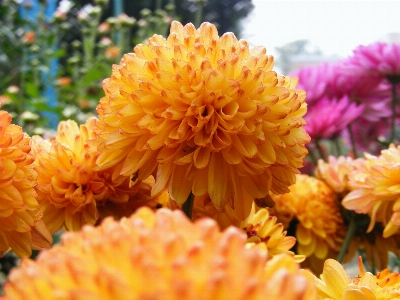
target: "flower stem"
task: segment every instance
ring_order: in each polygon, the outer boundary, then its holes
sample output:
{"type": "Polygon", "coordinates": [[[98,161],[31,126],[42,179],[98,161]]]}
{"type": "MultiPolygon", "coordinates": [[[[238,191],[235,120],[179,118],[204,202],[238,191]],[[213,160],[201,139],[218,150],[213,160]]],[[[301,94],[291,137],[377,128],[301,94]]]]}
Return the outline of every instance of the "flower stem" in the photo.
{"type": "Polygon", "coordinates": [[[358,156],[356,146],[355,140],[352,129],[351,130],[351,125],[350,123],[347,127],[347,128],[349,135],[351,143],[352,150],[354,158],[357,158],[358,156]]]}
{"type": "Polygon", "coordinates": [[[353,237],[357,227],[356,224],[356,220],[355,216],[352,216],[346,235],[339,253],[337,258],[337,262],[342,263],[344,257],[346,253],[350,243],[353,237]]]}
{"type": "Polygon", "coordinates": [[[396,109],[397,95],[397,91],[396,89],[397,83],[392,83],[392,103],[391,107],[392,111],[391,120],[391,132],[390,137],[388,142],[389,144],[393,143],[393,142],[395,138],[396,120],[396,109]]]}
{"type": "Polygon", "coordinates": [[[324,150],[321,144],[319,139],[316,139],[315,142],[316,147],[318,151],[320,158],[324,160],[325,161],[327,161],[327,158],[324,150]]]}
{"type": "Polygon", "coordinates": [[[182,206],[182,210],[185,214],[191,221],[192,217],[192,213],[194,201],[194,196],[192,192],[191,191],[187,199],[183,204],[182,206]]]}
{"type": "Polygon", "coordinates": [[[199,27],[202,21],[203,17],[203,12],[204,4],[205,0],[197,0],[197,7],[195,15],[195,26],[196,28],[199,27]]]}

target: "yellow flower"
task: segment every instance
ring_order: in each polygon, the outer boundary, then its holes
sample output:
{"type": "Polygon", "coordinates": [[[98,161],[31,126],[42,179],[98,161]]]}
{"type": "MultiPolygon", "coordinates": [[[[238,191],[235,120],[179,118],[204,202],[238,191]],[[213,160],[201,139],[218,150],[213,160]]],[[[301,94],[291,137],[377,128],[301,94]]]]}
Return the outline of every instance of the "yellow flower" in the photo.
{"type": "Polygon", "coordinates": [[[282,223],[277,223],[277,216],[270,216],[269,211],[264,208],[260,209],[247,220],[244,230],[246,231],[248,238],[247,243],[252,246],[261,248],[267,250],[269,257],[282,253],[286,253],[294,256],[297,262],[301,262],[305,260],[305,255],[295,255],[290,249],[296,244],[296,238],[292,236],[286,236],[287,231],[285,231],[282,223]]]}
{"type": "MultiPolygon", "coordinates": [[[[140,200],[140,192],[147,187],[138,181],[134,187],[133,178],[118,175],[118,169],[113,168],[95,172],[96,160],[99,154],[96,144],[90,142],[95,136],[93,128],[97,125],[97,118],[91,118],[84,124],[79,127],[73,120],[59,122],[57,137],[50,142],[37,136],[33,138],[32,150],[35,155],[34,167],[38,175],[38,181],[37,190],[40,207],[43,212],[43,221],[53,234],[64,226],[68,230],[78,230],[85,224],[95,224],[99,217],[99,207],[104,206],[107,202],[120,203],[126,203],[131,200],[140,200]]],[[[149,196],[150,189],[146,188],[149,196]]]]}
{"type": "Polygon", "coordinates": [[[359,261],[360,275],[352,279],[348,276],[343,267],[340,263],[332,259],[328,259],[325,263],[323,272],[320,279],[315,276],[315,282],[320,299],[335,300],[379,300],[400,299],[400,276],[398,272],[391,273],[388,269],[378,272],[376,276],[364,270],[361,259],[359,261]]]}
{"type": "Polygon", "coordinates": [[[102,143],[99,148],[101,154],[98,159],[99,169],[117,165],[122,175],[136,174],[142,180],[158,168],[153,194],[157,194],[167,186],[172,198],[179,204],[184,203],[191,191],[197,196],[208,195],[218,210],[222,210],[228,202],[238,220],[244,220],[249,215],[254,198],[265,198],[271,189],[276,194],[287,192],[287,187],[295,182],[295,176],[307,152],[305,145],[310,139],[302,127],[306,124],[302,116],[306,113],[305,92],[294,88],[297,82],[272,71],[274,57],[266,55],[266,48],[260,47],[250,48],[245,40],[237,40],[233,33],[227,33],[220,37],[215,26],[209,23],[203,23],[198,30],[191,24],[183,25],[175,21],[171,25],[171,32],[167,39],[157,34],[150,38],[147,45],[136,45],[133,53],[125,54],[119,65],[114,65],[112,76],[102,82],[105,94],[97,108],[100,120],[97,132],[102,143]]]}
{"type": "Polygon", "coordinates": [[[36,174],[32,169],[32,162],[35,160],[30,152],[30,138],[27,134],[23,132],[21,127],[10,123],[12,119],[11,115],[5,111],[0,111],[0,257],[11,248],[18,256],[30,256],[33,249],[40,249],[50,247],[53,239],[41,220],[42,215],[40,211],[36,193],[34,189],[37,178],[36,174]]]}
{"type": "Polygon", "coordinates": [[[233,227],[221,232],[216,223],[211,219],[205,218],[194,223],[187,219],[180,210],[173,211],[162,208],[155,213],[148,208],[141,208],[133,215],[118,222],[108,218],[98,227],[86,226],[79,232],[70,232],[63,235],[62,244],[40,254],[35,262],[28,259],[22,261],[21,266],[12,271],[4,288],[7,299],[105,299],[166,299],[213,299],[279,299],[316,299],[316,292],[311,275],[300,269],[291,256],[281,254],[268,261],[264,251],[255,248],[249,249],[245,247],[246,235],[233,227]]]}
{"type": "Polygon", "coordinates": [[[388,150],[383,150],[379,157],[366,154],[364,163],[358,166],[356,170],[349,175],[349,183],[353,190],[344,198],[342,203],[345,208],[352,210],[358,213],[369,214],[371,219],[367,232],[369,232],[373,229],[376,222],[382,222],[385,227],[383,234],[385,238],[397,233],[400,226],[400,146],[391,145],[388,150]]]}
{"type": "Polygon", "coordinates": [[[290,187],[290,193],[282,195],[271,195],[276,203],[275,209],[277,213],[279,222],[282,215],[286,221],[286,226],[290,226],[289,222],[295,223],[295,234],[297,241],[297,254],[304,255],[307,257],[305,264],[318,274],[319,265],[326,258],[337,254],[340,249],[345,233],[345,229],[344,222],[342,218],[336,193],[326,185],[323,181],[307,175],[296,175],[297,179],[296,183],[290,187]]]}

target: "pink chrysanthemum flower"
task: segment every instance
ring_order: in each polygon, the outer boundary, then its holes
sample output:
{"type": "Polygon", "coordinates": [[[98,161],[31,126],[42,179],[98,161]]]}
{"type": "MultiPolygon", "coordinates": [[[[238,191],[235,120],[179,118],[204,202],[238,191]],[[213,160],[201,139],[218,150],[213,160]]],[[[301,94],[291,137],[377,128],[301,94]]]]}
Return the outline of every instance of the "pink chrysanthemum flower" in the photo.
{"type": "Polygon", "coordinates": [[[358,72],[348,72],[348,62],[345,60],[334,64],[330,64],[325,76],[326,85],[325,94],[332,98],[342,98],[345,94],[353,101],[357,103],[361,103],[365,105],[362,118],[372,122],[378,121],[382,118],[390,117],[391,113],[390,105],[391,95],[390,85],[380,76],[368,76],[361,74],[358,72]]]}
{"type": "Polygon", "coordinates": [[[400,44],[395,43],[393,44],[389,44],[382,42],[377,42],[366,46],[362,45],[358,46],[353,52],[353,56],[348,59],[346,65],[353,70],[359,70],[360,72],[372,75],[377,75],[385,77],[391,76],[395,76],[400,77],[400,44]]]}
{"type": "Polygon", "coordinates": [[[358,106],[354,103],[350,103],[349,97],[345,96],[338,100],[325,97],[320,100],[312,106],[311,105],[305,118],[307,125],[304,127],[313,140],[320,138],[331,138],[341,133],[342,130],[362,114],[364,108],[363,104],[358,106]]]}
{"type": "Polygon", "coordinates": [[[324,64],[308,66],[302,68],[291,74],[290,76],[295,77],[297,76],[299,80],[298,84],[298,88],[306,91],[307,98],[306,99],[309,106],[313,104],[323,97],[326,91],[327,84],[326,75],[329,70],[332,69],[331,64],[324,63],[324,64]]]}

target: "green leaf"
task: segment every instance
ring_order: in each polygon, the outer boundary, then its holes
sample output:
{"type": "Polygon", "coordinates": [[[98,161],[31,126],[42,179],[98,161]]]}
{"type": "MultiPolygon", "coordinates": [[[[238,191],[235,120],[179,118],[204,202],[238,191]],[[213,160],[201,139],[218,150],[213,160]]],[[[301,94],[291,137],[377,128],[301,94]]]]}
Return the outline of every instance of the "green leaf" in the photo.
{"type": "Polygon", "coordinates": [[[28,96],[36,98],[40,96],[40,91],[38,86],[37,86],[32,82],[26,82],[25,87],[25,91],[28,96]]]}

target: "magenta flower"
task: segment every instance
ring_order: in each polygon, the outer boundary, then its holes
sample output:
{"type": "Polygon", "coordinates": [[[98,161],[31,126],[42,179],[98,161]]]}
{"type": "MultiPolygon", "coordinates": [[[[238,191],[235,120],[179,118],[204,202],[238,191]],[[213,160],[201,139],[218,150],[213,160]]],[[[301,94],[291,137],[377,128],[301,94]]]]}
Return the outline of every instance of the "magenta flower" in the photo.
{"type": "Polygon", "coordinates": [[[371,75],[379,75],[383,77],[394,76],[400,77],[400,44],[389,44],[381,42],[377,42],[366,46],[360,44],[353,52],[353,56],[347,59],[346,66],[349,69],[371,75]]]}
{"type": "Polygon", "coordinates": [[[298,83],[297,88],[301,89],[306,91],[306,102],[310,105],[322,98],[325,93],[327,81],[326,83],[326,75],[328,71],[329,65],[328,63],[322,63],[324,64],[303,67],[297,71],[290,74],[290,77],[298,77],[298,83]]]}
{"type": "Polygon", "coordinates": [[[390,105],[392,97],[390,84],[382,77],[375,75],[366,75],[356,71],[350,72],[345,65],[349,64],[345,61],[342,61],[330,66],[326,75],[326,89],[325,94],[333,98],[341,98],[346,95],[350,98],[351,101],[362,104],[365,106],[362,117],[366,120],[373,122],[389,117],[392,113],[390,105]]]}
{"type": "Polygon", "coordinates": [[[339,100],[326,97],[322,98],[313,105],[309,105],[308,111],[304,118],[308,124],[304,128],[313,140],[324,138],[329,139],[338,136],[342,131],[348,125],[361,115],[364,109],[364,105],[357,105],[349,100],[348,96],[345,95],[339,100]]]}

